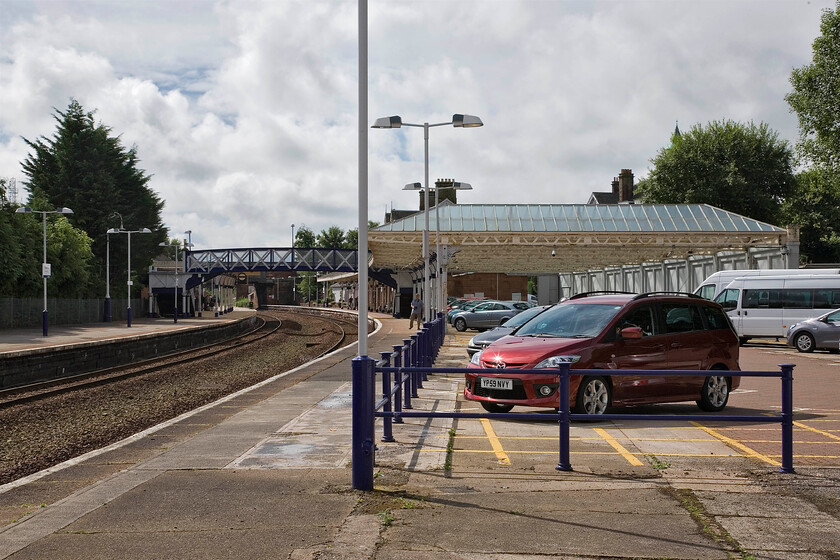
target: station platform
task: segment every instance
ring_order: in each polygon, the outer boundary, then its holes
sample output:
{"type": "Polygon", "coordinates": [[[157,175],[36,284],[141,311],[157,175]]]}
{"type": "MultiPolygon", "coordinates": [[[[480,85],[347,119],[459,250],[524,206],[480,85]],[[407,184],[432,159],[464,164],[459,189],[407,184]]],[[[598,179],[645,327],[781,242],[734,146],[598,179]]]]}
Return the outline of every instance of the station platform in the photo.
{"type": "MultiPolygon", "coordinates": [[[[748,456],[724,463],[686,460],[665,473],[649,462],[634,465],[609,445],[591,441],[590,434],[599,429],[613,433],[630,428],[605,422],[572,426],[574,472],[558,472],[556,450],[517,461],[516,448],[500,449],[499,439],[514,436],[521,452],[531,452],[543,436],[528,422],[413,418],[394,426],[395,443],[377,442],[375,491],[362,492],[351,489],[351,361],[358,353],[354,344],[129,438],[46,471],[0,487],[0,559],[207,559],[273,558],[295,560],[351,559],[402,560],[506,560],[659,558],[724,559],[752,556],[769,559],[813,560],[833,557],[807,548],[817,541],[824,550],[840,550],[840,520],[756,480],[750,473],[762,469],[748,456]],[[452,463],[447,465],[447,447],[452,446],[452,463]]],[[[462,399],[463,375],[431,375],[413,404],[415,409],[443,411],[479,409],[462,399]]],[[[408,320],[373,314],[380,324],[368,341],[372,358],[409,337],[408,320]]],[[[435,366],[463,367],[466,363],[465,345],[471,334],[450,332],[435,366]]],[[[705,454],[733,453],[723,444],[697,443],[705,454]]],[[[377,421],[377,440],[381,435],[382,421],[377,421]]]]}
{"type": "Polygon", "coordinates": [[[43,336],[42,328],[18,329],[0,329],[0,354],[7,352],[24,352],[37,349],[58,348],[91,342],[138,337],[159,333],[186,330],[213,323],[234,322],[254,313],[253,309],[235,308],[232,312],[216,316],[212,311],[204,311],[201,317],[180,317],[176,324],[171,317],[148,318],[144,317],[133,319],[131,328],[127,326],[125,321],[102,322],[74,325],[49,325],[48,336],[43,336]]]}

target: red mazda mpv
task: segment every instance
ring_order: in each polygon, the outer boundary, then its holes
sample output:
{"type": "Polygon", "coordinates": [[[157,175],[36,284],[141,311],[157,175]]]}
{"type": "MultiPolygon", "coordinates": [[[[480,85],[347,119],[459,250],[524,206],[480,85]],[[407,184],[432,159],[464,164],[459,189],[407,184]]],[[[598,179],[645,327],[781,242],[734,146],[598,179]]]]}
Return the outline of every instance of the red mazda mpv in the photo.
{"type": "Polygon", "coordinates": [[[664,293],[628,294],[592,292],[577,295],[545,311],[513,332],[473,355],[469,368],[497,368],[498,373],[466,373],[465,398],[479,402],[489,412],[507,412],[516,405],[558,408],[558,378],[556,374],[516,374],[515,369],[556,369],[560,362],[569,362],[571,369],[604,369],[603,374],[571,375],[570,380],[570,402],[573,412],[585,414],[603,414],[608,407],[693,400],[705,411],[720,411],[726,406],[730,391],[740,386],[740,378],[715,375],[670,376],[610,375],[609,370],[623,369],[654,370],[740,370],[738,338],[726,314],[718,304],[690,294],[664,293]]]}

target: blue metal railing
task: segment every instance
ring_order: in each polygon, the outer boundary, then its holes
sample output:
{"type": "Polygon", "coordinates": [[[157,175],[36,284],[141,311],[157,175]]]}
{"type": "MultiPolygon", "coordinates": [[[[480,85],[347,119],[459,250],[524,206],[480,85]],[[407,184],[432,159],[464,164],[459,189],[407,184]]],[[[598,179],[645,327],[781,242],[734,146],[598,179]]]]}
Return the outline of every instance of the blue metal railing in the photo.
{"type": "MultiPolygon", "coordinates": [[[[569,407],[569,380],[571,375],[605,375],[604,370],[570,370],[570,364],[561,364],[557,371],[559,382],[559,411],[555,414],[511,413],[425,412],[412,411],[411,399],[419,397],[417,391],[430,373],[475,373],[499,374],[497,369],[431,368],[442,344],[445,333],[444,319],[440,314],[435,321],[425,324],[422,330],[401,345],[395,345],[392,352],[382,352],[379,363],[366,356],[359,356],[353,360],[353,416],[352,465],[353,488],[363,490],[373,490],[375,418],[383,418],[383,442],[393,442],[392,423],[402,423],[405,417],[484,418],[551,421],[559,422],[559,458],[557,470],[571,471],[569,430],[571,420],[593,420],[593,415],[572,414],[569,407]],[[379,401],[375,400],[375,373],[382,373],[382,393],[379,401]]],[[[793,365],[780,363],[780,371],[713,371],[713,376],[778,377],[782,382],[782,414],[774,416],[641,414],[604,414],[596,416],[598,420],[717,421],[780,423],[782,430],[782,460],[779,473],[793,473],[793,365]]],[[[610,370],[607,375],[706,376],[711,372],[696,370],[610,370]]],[[[547,374],[547,369],[534,370],[516,370],[516,374],[547,374]]]]}

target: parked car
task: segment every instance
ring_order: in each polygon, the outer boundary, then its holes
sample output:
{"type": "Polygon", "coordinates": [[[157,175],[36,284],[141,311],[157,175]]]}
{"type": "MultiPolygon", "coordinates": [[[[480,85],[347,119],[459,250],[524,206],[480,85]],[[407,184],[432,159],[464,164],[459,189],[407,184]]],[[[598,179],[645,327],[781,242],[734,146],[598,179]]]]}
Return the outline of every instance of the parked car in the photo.
{"type": "Polygon", "coordinates": [[[525,310],[530,308],[531,306],[525,302],[519,301],[505,301],[489,300],[481,303],[470,310],[463,311],[454,315],[452,319],[452,324],[458,332],[463,332],[469,328],[476,329],[487,329],[499,326],[505,321],[525,310]]]}
{"type": "Polygon", "coordinates": [[[840,308],[817,317],[798,322],[790,326],[787,335],[788,344],[794,347],[800,352],[811,352],[816,349],[825,349],[836,354],[840,349],[840,308]]]}
{"type": "Polygon", "coordinates": [[[466,373],[465,399],[479,401],[490,412],[507,412],[516,405],[559,408],[557,374],[517,374],[516,369],[556,369],[561,362],[571,363],[571,369],[603,369],[603,374],[572,375],[570,379],[570,404],[575,413],[603,414],[607,407],[693,400],[705,411],[720,411],[726,406],[730,392],[739,386],[741,378],[710,374],[685,376],[609,375],[611,369],[658,370],[740,370],[738,336],[720,305],[691,294],[653,294],[576,295],[554,306],[520,327],[514,334],[503,337],[472,356],[469,368],[495,368],[499,373],[466,373]]]}
{"type": "Polygon", "coordinates": [[[468,342],[467,351],[469,357],[481,350],[493,342],[506,335],[511,334],[514,330],[542,312],[551,307],[550,305],[532,307],[521,312],[503,323],[502,325],[483,332],[476,335],[468,342]]]}
{"type": "Polygon", "coordinates": [[[457,314],[464,311],[470,310],[482,303],[488,301],[487,299],[483,298],[482,299],[478,299],[466,301],[457,307],[453,306],[453,308],[447,312],[447,322],[451,324],[452,322],[452,318],[457,314]]]}

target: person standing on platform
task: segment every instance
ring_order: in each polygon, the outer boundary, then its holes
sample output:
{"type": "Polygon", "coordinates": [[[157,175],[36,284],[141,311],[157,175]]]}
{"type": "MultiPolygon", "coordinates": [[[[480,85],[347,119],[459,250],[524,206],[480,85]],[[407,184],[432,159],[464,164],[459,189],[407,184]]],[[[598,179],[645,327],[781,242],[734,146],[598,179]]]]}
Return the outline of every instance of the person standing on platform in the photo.
{"type": "Polygon", "coordinates": [[[412,329],[415,321],[417,325],[418,330],[422,325],[423,301],[420,299],[419,294],[415,293],[414,298],[411,302],[410,329],[412,329]]]}

